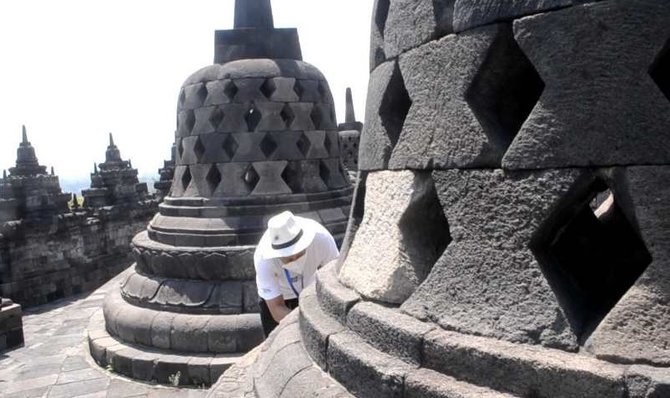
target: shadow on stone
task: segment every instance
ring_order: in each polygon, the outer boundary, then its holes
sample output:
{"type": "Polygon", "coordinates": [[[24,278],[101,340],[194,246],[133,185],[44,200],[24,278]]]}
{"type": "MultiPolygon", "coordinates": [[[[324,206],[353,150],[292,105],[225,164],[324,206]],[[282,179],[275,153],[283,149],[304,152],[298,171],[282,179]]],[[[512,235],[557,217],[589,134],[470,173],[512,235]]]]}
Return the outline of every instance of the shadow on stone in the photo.
{"type": "Polygon", "coordinates": [[[539,262],[543,272],[564,310],[579,343],[583,344],[600,322],[635,282],[651,262],[652,258],[635,227],[628,218],[617,199],[616,192],[612,193],[606,182],[599,177],[587,175],[579,180],[558,206],[554,213],[537,232],[531,244],[531,248],[539,262]]]}

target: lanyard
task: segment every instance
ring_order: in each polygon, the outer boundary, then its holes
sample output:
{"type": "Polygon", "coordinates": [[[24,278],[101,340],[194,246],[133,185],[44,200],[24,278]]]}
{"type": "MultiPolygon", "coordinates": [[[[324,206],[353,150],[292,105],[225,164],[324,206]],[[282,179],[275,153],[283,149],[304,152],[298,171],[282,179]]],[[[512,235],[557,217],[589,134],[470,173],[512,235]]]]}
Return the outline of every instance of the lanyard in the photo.
{"type": "Polygon", "coordinates": [[[291,278],[290,273],[287,269],[283,268],[283,270],[284,272],[289,285],[295,294],[297,299],[299,297],[299,293],[298,292],[294,286],[291,278]]]}

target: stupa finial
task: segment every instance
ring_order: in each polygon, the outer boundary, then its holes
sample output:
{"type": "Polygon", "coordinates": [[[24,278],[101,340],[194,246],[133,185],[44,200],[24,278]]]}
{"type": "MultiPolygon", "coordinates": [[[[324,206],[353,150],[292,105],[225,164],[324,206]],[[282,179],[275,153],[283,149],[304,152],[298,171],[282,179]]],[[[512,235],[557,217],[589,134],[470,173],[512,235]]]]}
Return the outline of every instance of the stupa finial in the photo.
{"type": "Polygon", "coordinates": [[[6,179],[7,177],[7,170],[5,170],[7,169],[3,170],[3,179],[6,179]]]}
{"type": "Polygon", "coordinates": [[[96,175],[98,174],[98,170],[97,163],[94,163],[94,174],[96,175]]]}
{"type": "Polygon", "coordinates": [[[22,143],[24,144],[28,144],[27,133],[27,131],[25,125],[23,125],[22,128],[22,143]]]}
{"type": "Polygon", "coordinates": [[[114,142],[112,133],[110,131],[109,136],[109,146],[113,146],[115,145],[114,142]]]}
{"type": "Polygon", "coordinates": [[[55,176],[55,171],[53,166],[51,166],[50,170],[51,176],[55,176]]]}
{"type": "Polygon", "coordinates": [[[352,123],[356,122],[355,113],[353,104],[352,93],[351,88],[348,87],[346,90],[346,107],[345,122],[348,123],[352,123]]]}
{"type": "Polygon", "coordinates": [[[235,20],[234,25],[235,29],[245,28],[274,29],[271,0],[236,0],[235,5],[235,20]]]}

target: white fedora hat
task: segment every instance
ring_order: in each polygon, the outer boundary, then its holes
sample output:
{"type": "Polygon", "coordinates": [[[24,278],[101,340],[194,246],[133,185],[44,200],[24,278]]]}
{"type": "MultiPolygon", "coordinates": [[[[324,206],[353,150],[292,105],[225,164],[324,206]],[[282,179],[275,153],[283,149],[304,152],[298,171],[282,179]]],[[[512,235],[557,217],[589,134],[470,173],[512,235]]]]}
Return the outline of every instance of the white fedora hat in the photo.
{"type": "Polygon", "coordinates": [[[293,215],[289,210],[269,218],[268,227],[261,239],[258,246],[264,259],[268,259],[286,257],[294,255],[306,249],[312,242],[315,235],[311,220],[293,215]]]}

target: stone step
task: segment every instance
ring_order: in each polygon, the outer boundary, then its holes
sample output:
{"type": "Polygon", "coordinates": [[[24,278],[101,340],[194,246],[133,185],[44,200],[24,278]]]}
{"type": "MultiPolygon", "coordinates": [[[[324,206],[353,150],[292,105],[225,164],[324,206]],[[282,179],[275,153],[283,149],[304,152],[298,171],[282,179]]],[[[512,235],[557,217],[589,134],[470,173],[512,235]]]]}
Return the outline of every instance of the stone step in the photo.
{"type": "Polygon", "coordinates": [[[90,319],[87,331],[87,338],[91,355],[97,364],[113,372],[121,374],[134,379],[175,386],[203,386],[208,387],[217,381],[223,372],[242,357],[245,353],[211,355],[191,353],[178,353],[126,343],[112,336],[106,331],[103,313],[100,309],[90,319]]]}

